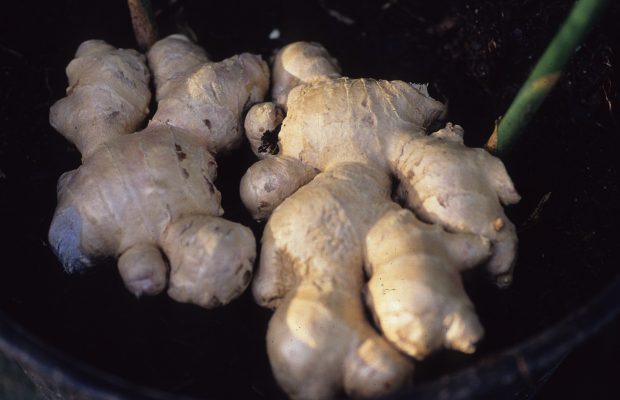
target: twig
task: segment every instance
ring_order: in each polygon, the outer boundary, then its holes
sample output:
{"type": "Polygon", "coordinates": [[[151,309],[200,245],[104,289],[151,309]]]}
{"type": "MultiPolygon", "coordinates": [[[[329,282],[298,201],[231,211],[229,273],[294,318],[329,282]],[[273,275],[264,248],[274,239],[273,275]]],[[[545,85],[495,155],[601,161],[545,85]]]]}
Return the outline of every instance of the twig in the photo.
{"type": "Polygon", "coordinates": [[[130,11],[133,28],[136,40],[139,46],[142,50],[146,50],[152,46],[157,40],[158,36],[156,23],[153,11],[149,0],[128,0],[128,6],[130,11]]]}
{"type": "Polygon", "coordinates": [[[527,80],[521,88],[506,113],[496,124],[495,128],[485,147],[491,152],[503,158],[509,154],[523,129],[529,122],[537,110],[560,77],[564,67],[577,47],[583,40],[595,23],[607,4],[607,0],[577,0],[569,15],[541,57],[527,80]]]}

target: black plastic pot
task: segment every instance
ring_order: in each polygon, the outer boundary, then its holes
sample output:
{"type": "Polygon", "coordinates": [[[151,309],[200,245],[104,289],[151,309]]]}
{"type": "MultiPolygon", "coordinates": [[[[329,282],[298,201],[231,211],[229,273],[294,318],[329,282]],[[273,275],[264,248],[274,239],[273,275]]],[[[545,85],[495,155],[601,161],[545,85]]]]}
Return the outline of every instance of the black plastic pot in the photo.
{"type": "MultiPolygon", "coordinates": [[[[272,377],[263,343],[270,312],[257,307],[247,293],[228,307],[212,311],[175,303],[164,296],[137,300],[126,292],[112,263],[82,276],[66,276],[48,247],[46,236],[55,204],[55,181],[61,173],[79,166],[79,154],[48,125],[48,107],[65,93],[64,69],[81,40],[101,38],[121,47],[135,47],[124,1],[84,2],[69,1],[12,3],[2,7],[6,22],[0,25],[0,217],[0,247],[4,257],[0,274],[0,352],[20,363],[49,399],[175,399],[185,396],[204,399],[249,398],[284,398],[272,377]]],[[[473,357],[445,351],[418,365],[414,385],[393,397],[421,399],[526,398],[535,394],[567,354],[605,327],[620,311],[620,284],[617,271],[618,247],[614,240],[620,203],[616,154],[619,142],[613,111],[618,99],[618,85],[612,70],[619,52],[613,23],[620,15],[620,5],[613,3],[602,22],[576,54],[560,84],[530,126],[508,167],[524,200],[508,212],[519,229],[521,248],[513,287],[500,292],[482,274],[466,276],[466,286],[486,330],[486,337],[473,357]]],[[[531,2],[526,0],[485,1],[306,1],[295,6],[283,1],[242,2],[154,1],[164,35],[190,27],[215,60],[246,50],[269,57],[275,48],[296,40],[319,40],[339,59],[346,75],[429,82],[432,95],[449,103],[448,120],[464,125],[468,144],[480,147],[527,75],[529,69],[563,19],[572,1],[531,2]]],[[[221,160],[218,186],[223,194],[226,216],[250,226],[258,237],[263,225],[252,221],[238,199],[237,182],[254,157],[246,148],[221,160]]]]}
{"type": "MultiPolygon", "coordinates": [[[[563,321],[532,339],[513,348],[482,360],[473,366],[394,395],[389,399],[495,399],[499,398],[526,399],[535,394],[570,352],[597,333],[620,313],[620,281],[616,281],[598,297],[563,321]]],[[[192,400],[188,397],[174,395],[131,384],[85,365],[51,350],[2,316],[0,320],[0,350],[13,359],[18,361],[38,387],[49,398],[103,400],[115,399],[140,400],[192,400]]]]}

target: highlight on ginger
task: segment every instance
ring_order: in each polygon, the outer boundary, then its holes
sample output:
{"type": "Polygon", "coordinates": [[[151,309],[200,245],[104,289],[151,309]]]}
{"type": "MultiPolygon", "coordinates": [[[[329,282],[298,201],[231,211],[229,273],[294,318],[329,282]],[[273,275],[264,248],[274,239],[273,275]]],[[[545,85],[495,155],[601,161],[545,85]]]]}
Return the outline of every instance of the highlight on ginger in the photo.
{"type": "Polygon", "coordinates": [[[450,123],[430,135],[426,129],[444,112],[444,105],[430,97],[425,86],[399,81],[352,79],[341,76],[338,64],[320,44],[299,42],[280,49],[273,66],[273,102],[257,104],[248,112],[245,123],[253,151],[263,159],[251,166],[242,179],[240,189],[243,202],[256,219],[268,219],[263,235],[259,267],[251,289],[258,304],[274,309],[266,339],[270,362],[277,381],[292,399],[329,399],[343,392],[352,397],[372,397],[386,394],[408,383],[414,367],[408,356],[419,360],[444,347],[471,354],[484,332],[461,281],[461,271],[483,264],[501,287],[510,284],[517,246],[515,227],[506,216],[502,206],[516,203],[520,199],[501,161],[482,149],[467,148],[463,143],[463,128],[450,123]],[[276,151],[265,151],[264,134],[277,132],[276,151]],[[375,320],[378,332],[365,317],[364,300],[375,320]],[[391,198],[393,180],[403,207],[391,198]]]}

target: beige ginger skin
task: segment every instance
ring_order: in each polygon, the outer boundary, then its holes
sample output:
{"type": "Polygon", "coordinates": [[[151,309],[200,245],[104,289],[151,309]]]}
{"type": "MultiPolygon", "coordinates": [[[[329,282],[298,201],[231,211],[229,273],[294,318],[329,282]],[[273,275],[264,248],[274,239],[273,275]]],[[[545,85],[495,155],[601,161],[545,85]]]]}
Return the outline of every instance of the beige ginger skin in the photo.
{"type": "Polygon", "coordinates": [[[241,54],[217,63],[209,61],[204,50],[181,35],[172,35],[156,43],[148,53],[148,62],[154,75],[158,105],[156,113],[145,129],[135,133],[147,115],[151,93],[148,87],[150,75],[144,56],[132,50],[116,49],[102,41],[93,40],[84,42],[67,68],[69,83],[66,97],[54,104],[50,111],[50,121],[54,128],[76,145],[82,155],[82,164],[78,169],[65,173],[58,182],[58,205],[49,232],[51,246],[68,272],[81,271],[91,267],[101,258],[118,256],[118,268],[127,288],[137,296],[158,294],[165,289],[173,299],[209,308],[228,303],[242,292],[250,282],[255,254],[255,240],[249,228],[222,218],[221,195],[214,185],[217,171],[215,154],[234,148],[242,140],[241,114],[252,104],[262,100],[269,86],[269,68],[257,55],[241,54]]]}
{"type": "Polygon", "coordinates": [[[278,136],[278,155],[267,154],[247,171],[240,184],[242,200],[256,219],[269,218],[263,235],[259,269],[252,287],[257,303],[275,310],[267,332],[267,346],[271,365],[278,382],[293,399],[329,399],[343,391],[352,397],[371,397],[387,394],[408,382],[413,366],[403,353],[420,360],[443,346],[471,354],[484,332],[462,285],[460,272],[483,263],[500,285],[510,284],[517,243],[514,225],[506,218],[502,205],[515,203],[520,199],[502,163],[484,150],[464,147],[462,127],[450,124],[429,136],[425,129],[445,110],[443,105],[429,97],[424,86],[402,82],[340,77],[338,65],[320,44],[299,42],[284,48],[276,56],[273,71],[273,103],[256,104],[246,117],[245,128],[256,153],[260,153],[257,138],[278,124],[276,108],[287,111],[278,136]],[[365,318],[362,293],[380,331],[376,331],[365,318]],[[391,200],[392,178],[398,180],[398,194],[406,209],[391,200]]]}

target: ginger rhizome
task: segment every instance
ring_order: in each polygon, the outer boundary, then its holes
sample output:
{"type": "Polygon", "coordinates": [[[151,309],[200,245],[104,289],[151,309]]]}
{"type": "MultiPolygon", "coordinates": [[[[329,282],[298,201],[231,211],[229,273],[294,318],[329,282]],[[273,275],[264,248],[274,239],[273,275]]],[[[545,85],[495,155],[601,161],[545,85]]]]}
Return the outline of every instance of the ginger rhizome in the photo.
{"type": "Polygon", "coordinates": [[[204,50],[181,35],[172,35],[156,43],[148,53],[148,63],[153,73],[156,87],[157,111],[145,129],[133,134],[146,117],[151,94],[148,87],[150,75],[144,56],[132,50],[116,49],[102,41],[94,40],[84,42],[67,68],[69,83],[66,96],[51,107],[50,124],[78,147],[82,155],[82,165],[77,169],[63,174],[58,183],[58,205],[49,232],[49,239],[54,251],[68,272],[81,271],[93,266],[101,258],[118,257],[118,268],[127,288],[136,295],[159,293],[165,289],[174,300],[194,303],[208,308],[228,303],[242,292],[250,282],[255,254],[255,240],[249,228],[222,218],[221,196],[214,184],[217,172],[215,154],[235,148],[243,137],[242,114],[252,104],[262,100],[269,86],[269,69],[259,56],[244,53],[216,63],[209,61],[204,50]]]}
{"type": "Polygon", "coordinates": [[[413,365],[404,354],[421,360],[435,350],[446,347],[471,354],[484,332],[461,282],[460,272],[483,263],[501,286],[510,283],[517,243],[514,225],[506,218],[502,206],[520,200],[502,163],[484,150],[464,147],[462,127],[450,124],[429,135],[426,130],[444,111],[444,105],[430,98],[424,86],[403,82],[341,77],[337,63],[319,44],[298,42],[283,48],[276,56],[273,71],[273,103],[257,104],[249,111],[244,125],[254,150],[263,159],[252,165],[241,180],[241,199],[256,219],[269,218],[263,234],[259,269],[252,286],[257,303],[275,309],[267,334],[267,347],[272,368],[279,383],[293,399],[328,399],[343,391],[356,398],[383,395],[405,384],[411,375],[413,365]],[[258,139],[272,135],[285,111],[277,142],[278,154],[272,155],[258,139]],[[362,293],[379,329],[378,333],[365,317],[362,293]],[[392,179],[397,179],[397,194],[405,208],[392,200],[392,179]]]}

